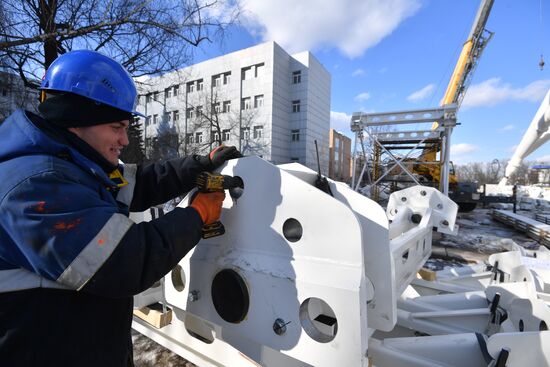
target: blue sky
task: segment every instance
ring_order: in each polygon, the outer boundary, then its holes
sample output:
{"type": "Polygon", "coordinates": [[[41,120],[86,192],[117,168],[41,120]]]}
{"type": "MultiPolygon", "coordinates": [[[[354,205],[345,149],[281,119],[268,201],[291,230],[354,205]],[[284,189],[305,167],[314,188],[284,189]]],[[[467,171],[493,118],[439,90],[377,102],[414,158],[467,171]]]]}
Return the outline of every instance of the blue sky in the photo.
{"type": "MultiPolygon", "coordinates": [[[[349,127],[350,115],[356,111],[379,112],[438,107],[463,44],[466,40],[481,0],[300,0],[241,0],[244,11],[240,26],[233,27],[221,44],[210,45],[197,53],[197,61],[272,40],[278,43],[290,53],[310,50],[332,75],[331,108],[331,126],[352,137],[349,127]]],[[[510,158],[550,86],[550,0],[495,0],[486,28],[495,34],[486,47],[458,115],[460,125],[453,132],[451,158],[455,163],[482,162],[510,158]],[[547,66],[541,71],[537,66],[542,52],[547,59],[547,66]]],[[[550,162],[550,144],[540,148],[527,159],[550,162]]]]}

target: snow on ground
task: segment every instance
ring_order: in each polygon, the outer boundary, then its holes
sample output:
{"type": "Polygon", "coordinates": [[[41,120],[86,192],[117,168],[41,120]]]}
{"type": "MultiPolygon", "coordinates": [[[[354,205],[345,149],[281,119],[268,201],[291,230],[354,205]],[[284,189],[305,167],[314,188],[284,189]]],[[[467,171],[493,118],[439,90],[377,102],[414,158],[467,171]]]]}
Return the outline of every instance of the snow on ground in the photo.
{"type": "Polygon", "coordinates": [[[132,331],[132,338],[134,346],[134,359],[135,367],[196,367],[195,365],[180,357],[180,356],[161,346],[152,340],[133,330],[132,331]]]}
{"type": "MultiPolygon", "coordinates": [[[[460,266],[466,263],[481,262],[487,259],[491,254],[510,250],[513,242],[528,249],[538,249],[538,243],[524,234],[502,223],[493,220],[491,216],[491,209],[477,209],[468,213],[458,213],[456,224],[460,227],[457,236],[434,234],[432,256],[425,265],[428,269],[439,270],[447,266],[460,266]]],[[[517,211],[519,215],[533,216],[534,213],[517,211]]]]}

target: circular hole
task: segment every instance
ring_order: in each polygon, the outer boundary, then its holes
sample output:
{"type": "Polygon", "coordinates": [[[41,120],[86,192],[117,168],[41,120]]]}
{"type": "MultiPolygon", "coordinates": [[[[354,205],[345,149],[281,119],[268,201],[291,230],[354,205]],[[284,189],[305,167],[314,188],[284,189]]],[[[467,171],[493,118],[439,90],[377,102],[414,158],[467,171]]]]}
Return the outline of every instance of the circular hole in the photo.
{"type": "Polygon", "coordinates": [[[425,190],[421,190],[423,191],[420,191],[421,196],[426,196],[426,194],[427,194],[425,190]]]}
{"type": "Polygon", "coordinates": [[[524,324],[522,319],[520,319],[519,322],[519,331],[522,332],[524,331],[524,324]]]}
{"type": "Polygon", "coordinates": [[[216,274],[213,280],[211,290],[213,304],[217,312],[223,320],[232,323],[238,323],[245,319],[248,312],[249,304],[249,295],[247,287],[242,277],[235,271],[231,269],[224,269],[216,274]]]}
{"type": "Polygon", "coordinates": [[[539,327],[539,331],[547,331],[548,329],[548,327],[545,321],[544,320],[540,322],[539,327]]]}
{"type": "Polygon", "coordinates": [[[291,242],[296,242],[300,240],[302,236],[303,232],[303,231],[302,227],[299,221],[293,218],[289,218],[284,222],[283,227],[283,234],[286,239],[291,242]]]}
{"type": "Polygon", "coordinates": [[[186,281],[185,273],[180,265],[176,265],[176,267],[172,270],[171,275],[171,279],[173,286],[177,291],[181,292],[185,289],[186,281]]]}
{"type": "Polygon", "coordinates": [[[302,302],[299,313],[300,321],[303,329],[311,338],[320,343],[326,343],[333,340],[337,333],[338,326],[335,314],[329,305],[324,301],[318,298],[312,297],[302,302]]]}
{"type": "Polygon", "coordinates": [[[406,202],[407,200],[407,198],[406,197],[402,197],[401,200],[402,202],[406,202]]]}

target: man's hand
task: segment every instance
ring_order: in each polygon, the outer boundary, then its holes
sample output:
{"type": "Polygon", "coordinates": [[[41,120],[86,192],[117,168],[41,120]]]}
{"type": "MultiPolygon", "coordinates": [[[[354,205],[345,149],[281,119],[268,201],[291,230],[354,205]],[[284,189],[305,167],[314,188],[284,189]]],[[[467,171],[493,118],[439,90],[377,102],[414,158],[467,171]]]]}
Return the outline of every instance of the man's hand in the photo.
{"type": "Polygon", "coordinates": [[[221,192],[203,193],[197,192],[194,196],[191,201],[190,207],[194,208],[200,215],[202,220],[205,225],[213,223],[219,221],[221,213],[222,204],[224,200],[225,196],[225,192],[221,192]]]}
{"type": "Polygon", "coordinates": [[[221,166],[228,160],[242,157],[242,155],[236,147],[232,146],[227,146],[221,145],[213,150],[206,156],[198,156],[199,161],[203,166],[207,170],[213,170],[221,166]]]}

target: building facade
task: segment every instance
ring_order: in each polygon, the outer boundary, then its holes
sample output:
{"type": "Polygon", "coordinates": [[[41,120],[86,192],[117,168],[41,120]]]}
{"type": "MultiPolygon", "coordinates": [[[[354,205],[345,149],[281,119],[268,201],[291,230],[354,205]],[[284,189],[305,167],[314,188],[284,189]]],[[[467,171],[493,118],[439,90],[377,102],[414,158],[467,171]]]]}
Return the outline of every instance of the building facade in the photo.
{"type": "Polygon", "coordinates": [[[330,74],[309,51],[290,55],[274,42],[268,42],[199,63],[162,76],[139,81],[140,97],[138,110],[147,117],[141,119],[147,150],[151,148],[161,135],[167,135],[173,137],[165,140],[174,144],[173,148],[181,154],[202,153],[221,143],[236,146],[246,155],[258,155],[276,164],[292,162],[298,162],[317,170],[315,141],[318,142],[321,165],[324,172],[328,169],[328,143],[330,119],[330,74]]]}
{"type": "Polygon", "coordinates": [[[329,136],[329,166],[328,173],[329,177],[337,181],[350,182],[351,176],[352,161],[351,158],[351,139],[343,134],[339,133],[333,129],[330,129],[329,136]]]}
{"type": "Polygon", "coordinates": [[[0,71],[0,122],[4,121],[7,117],[17,109],[22,108],[36,113],[39,101],[39,94],[38,90],[25,87],[23,82],[19,76],[8,72],[0,71]]]}

